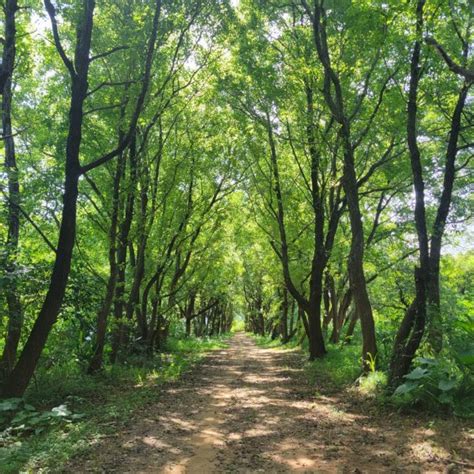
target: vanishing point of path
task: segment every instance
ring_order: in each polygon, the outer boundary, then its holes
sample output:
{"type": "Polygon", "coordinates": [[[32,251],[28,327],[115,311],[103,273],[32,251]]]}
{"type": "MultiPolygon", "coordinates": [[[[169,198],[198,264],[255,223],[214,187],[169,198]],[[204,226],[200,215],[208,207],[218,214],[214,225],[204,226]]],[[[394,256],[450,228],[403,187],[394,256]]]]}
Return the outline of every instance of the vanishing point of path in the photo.
{"type": "Polygon", "coordinates": [[[170,473],[229,473],[340,472],[344,473],[379,472],[473,472],[474,462],[469,456],[469,447],[472,442],[465,424],[451,420],[439,420],[430,425],[429,419],[401,415],[389,410],[383,412],[349,392],[335,393],[308,384],[302,366],[305,362],[299,352],[260,348],[245,334],[237,334],[229,342],[229,348],[212,352],[179,381],[160,387],[161,395],[144,410],[138,413],[133,424],[123,431],[103,441],[90,458],[77,459],[71,468],[76,472],[170,473]]]}

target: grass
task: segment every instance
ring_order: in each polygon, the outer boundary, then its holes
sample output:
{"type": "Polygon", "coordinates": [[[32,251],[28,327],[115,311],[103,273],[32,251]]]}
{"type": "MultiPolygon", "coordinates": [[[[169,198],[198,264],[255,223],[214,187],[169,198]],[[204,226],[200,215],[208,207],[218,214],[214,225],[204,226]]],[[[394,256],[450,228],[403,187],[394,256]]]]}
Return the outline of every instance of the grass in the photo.
{"type": "MultiPolygon", "coordinates": [[[[356,338],[351,344],[326,344],[327,353],[323,358],[312,361],[305,364],[305,371],[309,381],[313,385],[327,389],[334,390],[341,390],[350,386],[357,380],[361,373],[361,364],[360,359],[361,347],[359,342],[356,338]]],[[[261,347],[274,348],[285,348],[290,349],[299,348],[306,358],[308,351],[306,340],[299,346],[298,339],[294,338],[283,346],[279,339],[271,340],[270,336],[260,336],[252,335],[257,345],[261,347]]],[[[370,389],[370,383],[363,386],[366,394],[370,389]]],[[[378,384],[371,379],[371,382],[374,386],[378,384]]]]}
{"type": "Polygon", "coordinates": [[[38,409],[47,409],[65,403],[75,413],[85,414],[83,418],[76,422],[54,426],[39,435],[19,436],[0,436],[0,472],[4,474],[20,472],[59,471],[72,456],[86,453],[102,438],[114,433],[132,419],[136,410],[159,398],[161,384],[178,378],[210,350],[225,347],[225,337],[208,339],[170,339],[165,352],[150,360],[134,361],[134,364],[125,364],[108,367],[100,374],[93,376],[86,375],[75,366],[65,367],[55,367],[46,372],[40,372],[25,397],[26,401],[38,409]]]}
{"type": "Polygon", "coordinates": [[[256,335],[252,333],[246,333],[253,338],[256,344],[260,347],[271,348],[288,349],[288,350],[301,347],[299,346],[297,338],[294,338],[285,344],[284,345],[278,337],[272,340],[270,336],[266,335],[264,336],[256,335]]]}
{"type": "Polygon", "coordinates": [[[318,359],[307,363],[306,369],[310,383],[332,389],[342,389],[352,384],[361,375],[360,348],[357,344],[341,345],[328,344],[326,348],[328,352],[322,359],[318,359]]]}

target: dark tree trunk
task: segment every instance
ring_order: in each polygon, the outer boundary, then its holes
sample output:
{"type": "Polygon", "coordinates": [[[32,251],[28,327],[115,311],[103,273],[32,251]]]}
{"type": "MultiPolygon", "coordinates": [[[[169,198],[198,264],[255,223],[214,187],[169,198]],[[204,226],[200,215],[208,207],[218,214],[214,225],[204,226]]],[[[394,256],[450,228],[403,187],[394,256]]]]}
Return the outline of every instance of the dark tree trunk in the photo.
{"type": "Polygon", "coordinates": [[[332,318],[331,303],[331,291],[330,287],[329,274],[327,274],[325,280],[324,290],[323,297],[324,309],[325,311],[323,321],[323,331],[326,332],[329,326],[329,324],[332,318]]]}
{"type": "Polygon", "coordinates": [[[344,170],[343,184],[348,206],[352,233],[350,254],[348,264],[348,270],[351,290],[357,314],[360,319],[362,332],[363,342],[362,354],[363,362],[363,367],[365,371],[369,370],[369,360],[375,360],[377,353],[375,327],[371,306],[369,298],[363,266],[365,244],[362,220],[360,211],[357,180],[355,172],[354,156],[352,150],[352,145],[349,140],[350,134],[348,122],[345,122],[342,127],[345,137],[344,170]]]}
{"type": "Polygon", "coordinates": [[[308,322],[303,315],[309,343],[310,360],[323,356],[326,352],[322,335],[321,322],[322,281],[325,262],[324,256],[325,250],[323,246],[317,246],[322,242],[324,246],[324,229],[321,225],[324,221],[323,209],[317,198],[317,189],[314,185],[317,181],[317,169],[315,151],[312,152],[312,169],[311,173],[313,185],[313,205],[315,212],[315,244],[310,283],[310,298],[306,299],[297,289],[293,282],[290,274],[288,248],[286,234],[283,201],[280,183],[279,170],[275,144],[270,121],[267,116],[267,129],[270,148],[270,152],[274,182],[274,189],[277,200],[277,218],[281,243],[281,247],[278,253],[282,264],[285,286],[308,316],[308,322]]]}
{"type": "Polygon", "coordinates": [[[350,312],[350,317],[349,322],[346,333],[344,338],[344,342],[345,344],[349,344],[351,343],[354,332],[358,318],[357,312],[354,308],[351,314],[350,312]]]}
{"type": "Polygon", "coordinates": [[[280,315],[280,326],[279,330],[282,341],[284,343],[288,342],[288,313],[289,311],[288,292],[285,286],[282,290],[281,314],[280,315]]]}
{"type": "Polygon", "coordinates": [[[321,306],[316,304],[316,303],[310,307],[308,313],[308,329],[311,336],[308,337],[309,343],[309,359],[312,360],[323,357],[326,353],[325,344],[321,326],[321,306]]]}
{"type": "Polygon", "coordinates": [[[423,11],[425,0],[418,0],[417,7],[416,39],[412,54],[410,70],[410,83],[408,95],[407,118],[407,138],[415,192],[415,209],[414,213],[419,247],[419,256],[420,266],[415,271],[416,298],[407,310],[397,333],[393,350],[389,372],[389,386],[392,390],[399,384],[403,376],[407,373],[423,335],[426,318],[426,286],[430,276],[429,243],[426,218],[422,164],[417,139],[417,108],[418,86],[421,72],[420,67],[421,37],[423,29],[423,11]]]}
{"type": "Polygon", "coordinates": [[[16,22],[15,17],[18,6],[16,0],[8,0],[3,4],[4,16],[4,28],[5,34],[2,59],[2,74],[3,78],[1,91],[2,97],[2,137],[5,149],[5,158],[4,165],[8,183],[8,224],[5,259],[6,285],[4,289],[7,303],[8,317],[8,323],[5,344],[0,361],[0,380],[4,379],[12,370],[16,361],[18,344],[23,323],[23,310],[18,290],[18,284],[16,272],[17,268],[17,256],[20,226],[20,192],[18,171],[16,159],[14,138],[11,120],[12,92],[12,78],[15,65],[16,49],[16,22]]]}
{"type": "Polygon", "coordinates": [[[370,360],[375,360],[377,353],[375,327],[363,266],[364,254],[364,233],[359,201],[358,182],[355,167],[354,151],[355,147],[352,143],[350,120],[346,114],[344,103],[344,98],[340,79],[331,64],[330,52],[327,40],[325,11],[319,2],[315,2],[314,12],[308,11],[313,27],[314,39],[319,59],[324,69],[324,95],[327,105],[335,120],[339,123],[344,152],[343,178],[342,182],[349,212],[352,238],[348,267],[350,284],[357,313],[361,321],[363,340],[362,355],[364,372],[369,370],[370,360]]]}
{"type": "Polygon", "coordinates": [[[289,331],[288,329],[289,335],[288,340],[289,340],[294,336],[295,316],[295,309],[296,311],[295,304],[295,300],[291,297],[291,302],[289,314],[290,315],[289,322],[289,331]]]}
{"type": "Polygon", "coordinates": [[[336,295],[334,295],[334,301],[333,324],[333,331],[331,335],[331,342],[338,343],[340,338],[340,334],[343,326],[346,319],[346,315],[351,303],[352,299],[352,294],[350,289],[344,293],[338,307],[336,295]]]}
{"type": "Polygon", "coordinates": [[[147,339],[148,333],[148,326],[146,316],[146,312],[139,311],[137,307],[140,299],[140,289],[145,273],[145,262],[147,242],[148,236],[146,232],[147,228],[146,224],[147,218],[148,192],[148,179],[145,177],[145,181],[142,185],[140,196],[140,213],[138,227],[138,238],[139,242],[138,247],[134,276],[127,306],[127,321],[132,321],[133,314],[136,309],[137,318],[141,339],[144,344],[147,339]]]}
{"type": "Polygon", "coordinates": [[[328,312],[329,320],[332,321],[333,328],[330,336],[329,341],[333,343],[337,343],[339,336],[338,311],[337,297],[334,279],[329,273],[326,276],[326,284],[325,282],[327,298],[329,301],[329,308],[328,312]]]}
{"type": "Polygon", "coordinates": [[[79,155],[82,136],[83,106],[87,91],[87,83],[89,64],[89,55],[92,31],[94,4],[94,0],[85,0],[83,16],[78,27],[78,39],[74,61],[76,70],[71,75],[71,97],[69,113],[69,126],[66,150],[65,180],[62,216],[55,260],[49,286],[44,302],[19,359],[15,367],[4,384],[2,395],[8,397],[22,396],[33,374],[51,329],[57,318],[63,299],[70,270],[76,230],[76,214],[78,190],[78,181],[81,171],[79,155]]]}
{"type": "Polygon", "coordinates": [[[325,345],[321,322],[321,312],[323,292],[323,279],[324,265],[320,263],[322,259],[321,257],[317,257],[318,266],[313,269],[310,285],[310,297],[307,314],[308,314],[308,320],[309,336],[308,334],[309,344],[310,360],[323,357],[326,353],[325,345]]]}
{"type": "Polygon", "coordinates": [[[129,235],[133,219],[135,199],[135,189],[137,177],[136,148],[135,138],[132,138],[129,154],[130,171],[128,183],[126,183],[126,196],[125,213],[120,228],[117,249],[117,277],[114,301],[114,313],[115,327],[112,337],[112,348],[110,356],[111,363],[115,363],[125,335],[125,324],[123,320],[125,303],[126,268],[127,264],[127,252],[129,241],[129,235]]]}
{"type": "Polygon", "coordinates": [[[403,382],[403,378],[409,371],[412,361],[421,342],[425,330],[426,314],[426,283],[423,275],[418,267],[415,271],[416,295],[414,300],[407,310],[397,333],[389,369],[388,386],[390,391],[395,390],[398,385],[403,382]]]}
{"type": "Polygon", "coordinates": [[[309,331],[310,331],[307,318],[306,313],[302,305],[298,304],[298,320],[302,323],[305,335],[308,337],[309,331]]]}
{"type": "Polygon", "coordinates": [[[97,315],[97,319],[96,338],[94,352],[89,364],[88,371],[91,374],[101,370],[103,362],[103,354],[105,346],[107,327],[107,321],[112,305],[115,292],[118,271],[117,262],[117,239],[118,217],[120,210],[120,185],[124,170],[125,161],[122,153],[118,158],[113,187],[113,192],[112,213],[109,234],[109,276],[106,288],[104,299],[97,315]]]}
{"type": "Polygon", "coordinates": [[[455,166],[458,149],[458,143],[460,134],[462,127],[462,115],[465,105],[468,92],[471,84],[464,84],[459,93],[456,105],[451,119],[450,132],[445,159],[445,166],[443,184],[443,190],[441,195],[435,220],[432,230],[430,252],[430,264],[429,268],[430,272],[427,288],[427,301],[430,318],[429,336],[430,342],[434,350],[438,353],[441,351],[443,343],[443,332],[440,305],[440,266],[442,241],[451,204],[456,172],[455,166]]]}

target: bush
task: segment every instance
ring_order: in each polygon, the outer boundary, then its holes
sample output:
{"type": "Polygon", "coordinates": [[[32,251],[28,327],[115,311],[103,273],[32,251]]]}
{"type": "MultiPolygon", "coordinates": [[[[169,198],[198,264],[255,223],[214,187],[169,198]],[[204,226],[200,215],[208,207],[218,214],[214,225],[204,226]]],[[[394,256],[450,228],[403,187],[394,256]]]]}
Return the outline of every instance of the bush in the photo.
{"type": "Polygon", "coordinates": [[[0,434],[2,440],[9,438],[31,433],[36,435],[53,426],[63,423],[71,423],[85,416],[82,414],[73,414],[69,409],[65,403],[46,411],[39,411],[33,406],[25,402],[20,398],[6,399],[0,402],[0,424],[5,428],[0,434]]]}
{"type": "Polygon", "coordinates": [[[446,357],[430,358],[419,357],[415,361],[415,368],[405,376],[405,382],[397,388],[393,395],[394,402],[402,406],[421,406],[425,408],[437,410],[441,409],[465,417],[474,417],[474,379],[472,371],[473,355],[465,354],[457,354],[457,360],[446,357]]]}

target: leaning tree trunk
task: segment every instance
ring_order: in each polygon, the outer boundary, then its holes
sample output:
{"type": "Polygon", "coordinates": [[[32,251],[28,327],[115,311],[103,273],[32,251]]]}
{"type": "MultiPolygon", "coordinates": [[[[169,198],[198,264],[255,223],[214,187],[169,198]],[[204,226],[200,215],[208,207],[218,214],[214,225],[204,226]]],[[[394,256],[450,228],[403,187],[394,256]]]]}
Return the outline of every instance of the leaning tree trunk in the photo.
{"type": "Polygon", "coordinates": [[[62,219],[54,266],[47,294],[45,300],[16,366],[6,381],[2,393],[6,397],[17,397],[22,396],[33,374],[42,351],[46,343],[50,331],[57,318],[63,299],[69,274],[75,237],[75,230],[79,172],[68,159],[67,172],[62,219]]]}
{"type": "Polygon", "coordinates": [[[78,182],[81,171],[79,156],[82,137],[83,105],[86,95],[88,86],[87,81],[90,58],[89,57],[93,20],[94,0],[87,0],[85,4],[84,12],[78,32],[78,42],[75,55],[75,72],[71,74],[71,99],[69,113],[69,127],[66,148],[65,182],[62,215],[55,260],[47,293],[41,309],[16,365],[4,384],[2,395],[8,397],[22,396],[33,374],[51,329],[57,318],[64,296],[70,270],[76,231],[76,215],[78,191],[78,182]]]}
{"type": "Polygon", "coordinates": [[[375,360],[377,353],[375,326],[372,310],[367,288],[363,265],[365,244],[362,219],[360,210],[357,181],[355,170],[354,157],[351,151],[352,146],[348,139],[350,133],[348,124],[342,125],[346,132],[343,179],[343,185],[348,204],[350,221],[352,235],[350,252],[348,264],[348,269],[350,285],[356,311],[361,322],[363,344],[362,351],[363,367],[364,371],[368,371],[370,362],[375,360]]]}
{"type": "Polygon", "coordinates": [[[392,390],[402,381],[403,375],[407,374],[423,336],[427,314],[426,299],[426,288],[430,278],[429,245],[426,217],[424,192],[424,184],[421,158],[417,140],[417,105],[418,87],[421,71],[420,63],[421,43],[421,38],[423,27],[423,8],[426,0],[417,0],[417,17],[416,32],[417,36],[412,53],[410,69],[410,83],[408,95],[407,118],[407,138],[415,192],[415,206],[414,215],[419,247],[419,267],[415,269],[415,278],[416,294],[415,299],[407,310],[397,333],[393,349],[389,373],[388,387],[392,390]]]}
{"type": "Polygon", "coordinates": [[[406,311],[399,329],[397,333],[395,341],[389,369],[388,385],[389,391],[393,391],[403,382],[403,378],[409,371],[412,361],[421,342],[424,333],[426,321],[426,283],[424,280],[424,275],[419,268],[415,268],[416,294],[415,299],[406,311]]]}
{"type": "Polygon", "coordinates": [[[357,313],[361,321],[363,341],[362,353],[363,371],[369,370],[371,360],[375,359],[377,352],[374,321],[363,268],[364,250],[364,235],[362,218],[360,208],[357,177],[355,167],[354,147],[352,141],[350,122],[351,120],[345,109],[344,98],[341,80],[331,63],[330,51],[327,38],[325,11],[321,1],[316,2],[312,13],[305,1],[305,8],[310,17],[313,28],[313,35],[318,57],[324,69],[324,79],[323,92],[326,103],[333,117],[339,124],[344,153],[343,177],[342,182],[348,206],[352,237],[348,268],[350,284],[357,313]]]}
{"type": "Polygon", "coordinates": [[[443,188],[431,236],[430,260],[430,277],[427,286],[427,301],[430,318],[429,339],[432,346],[437,354],[441,351],[443,344],[443,333],[440,303],[440,265],[442,245],[442,241],[451,204],[455,178],[456,174],[456,159],[458,151],[458,144],[459,138],[462,128],[462,116],[468,93],[471,84],[464,84],[459,93],[455,108],[451,120],[451,124],[445,160],[445,166],[443,184],[443,188]]]}

